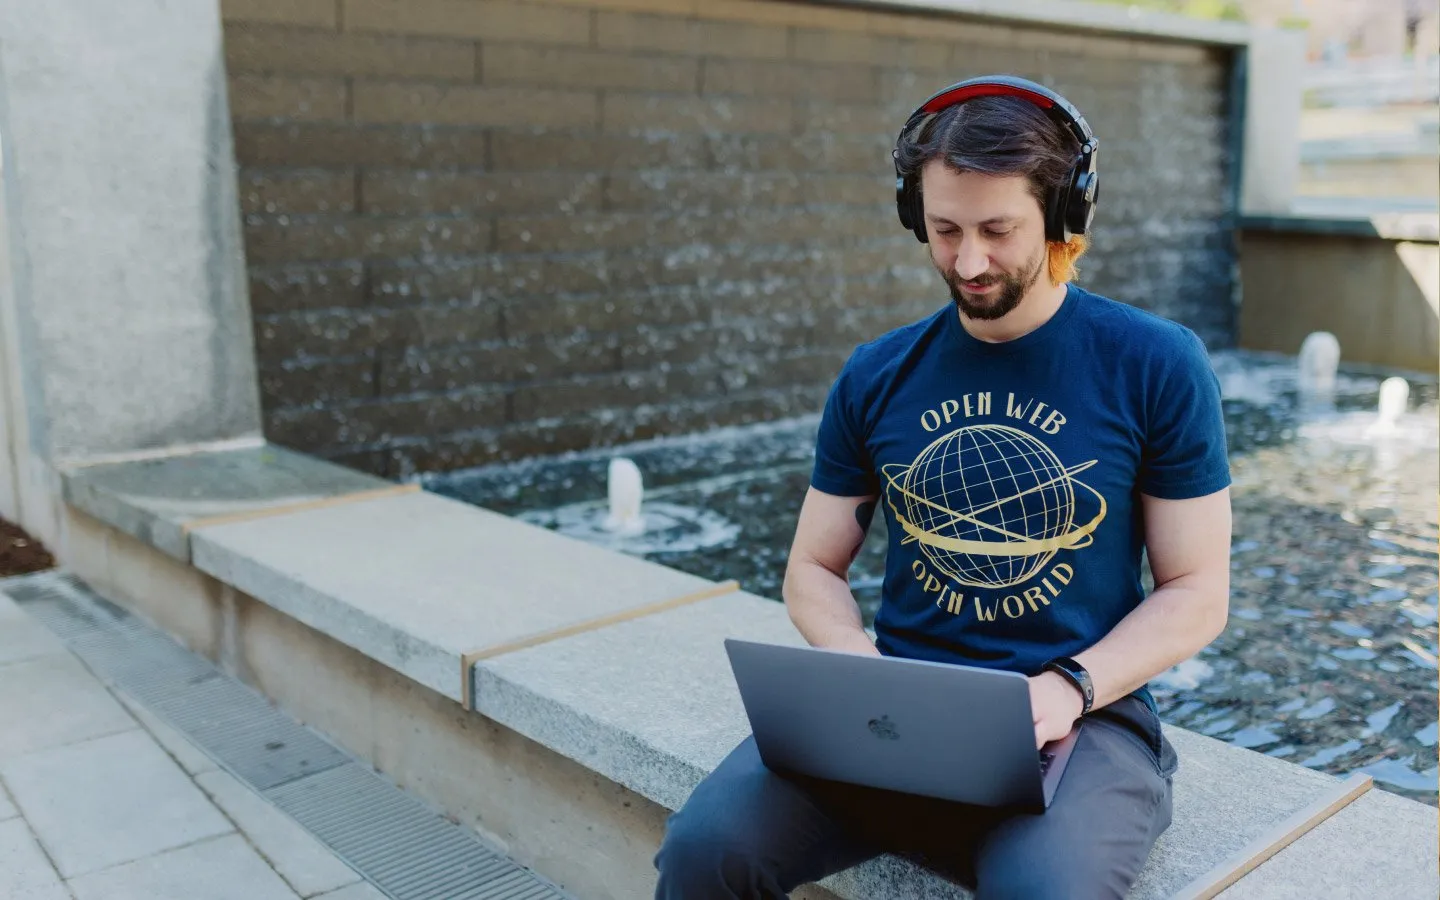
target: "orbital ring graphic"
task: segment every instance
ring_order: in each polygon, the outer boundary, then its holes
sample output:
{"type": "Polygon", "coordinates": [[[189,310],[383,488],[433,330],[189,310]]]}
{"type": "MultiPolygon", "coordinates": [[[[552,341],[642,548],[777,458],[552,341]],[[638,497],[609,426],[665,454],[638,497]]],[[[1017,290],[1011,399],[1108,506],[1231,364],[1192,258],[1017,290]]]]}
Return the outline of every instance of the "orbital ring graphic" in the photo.
{"type": "Polygon", "coordinates": [[[901,543],[919,543],[923,555],[939,570],[964,584],[987,587],[1008,587],[1033,577],[1058,551],[1087,547],[1109,511],[1105,495],[1076,477],[1098,463],[1095,459],[1067,468],[1043,441],[1017,428],[1000,424],[978,424],[959,428],[934,440],[909,463],[881,465],[887,504],[905,535],[901,543]],[[1096,499],[1099,511],[1087,521],[1076,526],[1077,487],[1096,499]]]}
{"type": "Polygon", "coordinates": [[[963,521],[1003,536],[1005,541],[985,541],[954,538],[918,526],[907,519],[887,496],[887,501],[903,529],[909,537],[906,542],[917,541],[923,545],[959,553],[1004,556],[1029,556],[1069,549],[1083,548],[1093,542],[1093,532],[1107,515],[1107,501],[1097,490],[1072,477],[1099,462],[1092,460],[1067,470],[1046,482],[1040,483],[1014,495],[970,511],[960,512],[946,508],[914,493],[896,482],[889,470],[895,467],[908,475],[911,467],[894,464],[882,467],[882,473],[891,487],[902,496],[952,517],[946,526],[963,521]],[[1090,522],[1065,534],[1050,538],[1036,539],[1015,533],[979,519],[978,515],[1024,495],[1045,489],[1063,481],[1081,487],[1090,492],[1099,502],[1099,512],[1090,522]]]}

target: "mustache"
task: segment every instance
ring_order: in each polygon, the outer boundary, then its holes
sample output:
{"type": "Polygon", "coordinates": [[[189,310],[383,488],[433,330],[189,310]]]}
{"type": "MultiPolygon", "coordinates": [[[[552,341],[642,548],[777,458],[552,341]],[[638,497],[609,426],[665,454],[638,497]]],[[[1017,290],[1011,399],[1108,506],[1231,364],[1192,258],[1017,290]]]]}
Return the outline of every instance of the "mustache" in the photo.
{"type": "Polygon", "coordinates": [[[954,278],[955,284],[968,284],[985,287],[1002,282],[1005,279],[995,276],[990,276],[982,278],[970,279],[954,278]]]}

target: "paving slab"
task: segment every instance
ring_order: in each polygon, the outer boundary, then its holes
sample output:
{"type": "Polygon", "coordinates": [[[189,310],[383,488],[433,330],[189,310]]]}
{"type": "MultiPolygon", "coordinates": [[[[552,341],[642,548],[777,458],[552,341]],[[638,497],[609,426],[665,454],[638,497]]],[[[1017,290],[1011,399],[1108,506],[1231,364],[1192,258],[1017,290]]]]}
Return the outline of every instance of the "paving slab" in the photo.
{"type": "Polygon", "coordinates": [[[70,886],[78,900],[298,900],[297,896],[239,835],[230,835],[148,857],[72,880],[70,886]]]}
{"type": "MultiPolygon", "coordinates": [[[[487,660],[475,669],[478,711],[670,809],[675,809],[749,730],[721,639],[728,636],[787,644],[802,642],[781,605],[745,593],[703,602],[487,660]]],[[[1156,900],[1169,896],[1339,782],[1333,777],[1167,725],[1165,731],[1182,760],[1175,781],[1175,823],[1161,838],[1131,895],[1132,900],[1156,900]]],[[[887,856],[826,880],[823,885],[845,898],[885,896],[964,898],[969,893],[901,860],[887,856]]],[[[1406,817],[1367,817],[1368,840],[1404,861],[1405,870],[1434,862],[1435,835],[1409,827],[1417,815],[1434,817],[1434,808],[1393,796],[1389,798],[1410,811],[1406,817]]],[[[1330,851],[1337,865],[1363,872],[1369,850],[1353,851],[1334,841],[1330,851]]]]}
{"type": "Polygon", "coordinates": [[[70,895],[23,820],[17,818],[0,823],[0,896],[9,900],[70,900],[70,895]]]}
{"type": "Polygon", "coordinates": [[[116,693],[117,698],[151,736],[191,776],[218,770],[217,763],[181,733],[152,714],[145,707],[121,693],[116,693]]]}
{"type": "Polygon", "coordinates": [[[185,528],[198,520],[277,507],[392,486],[390,482],[278,446],[266,445],[75,468],[63,474],[63,497],[70,505],[184,562],[190,558],[185,528]]]}
{"type": "Polygon", "coordinates": [[[0,589],[0,665],[66,652],[63,644],[37,620],[25,613],[4,591],[0,589]]]}
{"type": "Polygon", "coordinates": [[[476,707],[479,712],[673,810],[683,803],[697,784],[750,732],[722,643],[725,637],[794,645],[804,644],[781,604],[741,592],[484,661],[475,670],[476,707]]]}
{"type": "MultiPolygon", "coordinates": [[[[1340,782],[1338,778],[1169,725],[1163,729],[1179,755],[1180,765],[1174,780],[1174,822],[1155,844],[1150,864],[1143,870],[1132,893],[1134,897],[1167,898],[1299,810],[1309,805],[1340,782]]],[[[1388,830],[1376,836],[1391,841],[1396,853],[1420,853],[1422,848],[1401,831],[1388,830]]]]}
{"type": "Polygon", "coordinates": [[[355,883],[362,877],[292,819],[264,798],[226,772],[213,771],[197,776],[196,782],[239,828],[259,852],[300,897],[308,897],[355,883]]]}
{"type": "Polygon", "coordinates": [[[31,754],[0,763],[0,774],[22,813],[66,880],[234,830],[230,823],[144,731],[136,730],[31,754]]]}
{"type": "Polygon", "coordinates": [[[1433,900],[1440,895],[1440,868],[1437,864],[1437,810],[1374,788],[1222,893],[1219,900],[1289,900],[1293,898],[1383,897],[1387,900],[1433,900]],[[1404,836],[1406,847],[1396,847],[1395,837],[1404,836]]]}
{"type": "Polygon", "coordinates": [[[388,900],[388,898],[377,889],[368,883],[358,883],[339,890],[312,898],[312,900],[388,900]]]}
{"type": "Polygon", "coordinates": [[[194,566],[453,700],[461,700],[460,662],[463,655],[713,588],[714,583],[633,557],[622,555],[474,506],[432,494],[420,493],[364,501],[201,529],[191,535],[194,566]]]}
{"type": "Polygon", "coordinates": [[[111,734],[139,729],[134,720],[77,659],[67,653],[44,656],[0,666],[0,723],[23,723],[22,727],[0,727],[0,763],[18,756],[111,734]]]}
{"type": "Polygon", "coordinates": [[[2,784],[0,786],[0,821],[4,821],[19,816],[19,812],[10,799],[2,784]]]}

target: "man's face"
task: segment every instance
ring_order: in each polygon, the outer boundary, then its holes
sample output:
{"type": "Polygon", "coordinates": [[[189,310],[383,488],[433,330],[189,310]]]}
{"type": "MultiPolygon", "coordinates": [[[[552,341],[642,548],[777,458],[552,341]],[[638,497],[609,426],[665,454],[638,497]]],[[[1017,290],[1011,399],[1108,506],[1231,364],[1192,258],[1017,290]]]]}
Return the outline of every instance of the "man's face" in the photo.
{"type": "Polygon", "coordinates": [[[922,171],[924,207],[931,256],[958,307],[970,319],[997,320],[1016,308],[1045,271],[1047,256],[1042,210],[1023,176],[994,176],[971,172],[955,173],[941,160],[931,160],[922,171]]]}

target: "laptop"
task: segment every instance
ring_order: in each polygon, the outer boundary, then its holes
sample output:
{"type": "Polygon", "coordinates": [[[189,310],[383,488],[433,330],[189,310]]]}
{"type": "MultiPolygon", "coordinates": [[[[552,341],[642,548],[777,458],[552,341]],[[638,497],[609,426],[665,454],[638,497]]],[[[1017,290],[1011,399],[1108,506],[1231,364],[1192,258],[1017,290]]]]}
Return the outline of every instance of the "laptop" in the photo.
{"type": "Polygon", "coordinates": [[[725,646],[762,761],[771,770],[990,807],[1017,807],[1041,812],[1049,807],[1070,758],[1081,726],[1037,753],[1027,679],[1019,673],[890,657],[875,657],[805,646],[783,646],[727,638],[725,646]]]}

